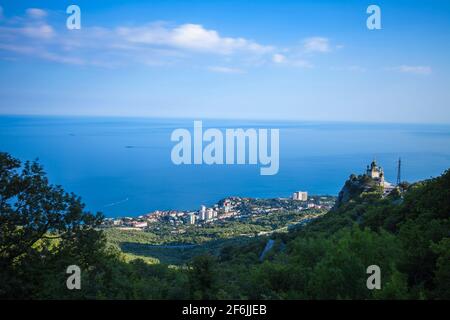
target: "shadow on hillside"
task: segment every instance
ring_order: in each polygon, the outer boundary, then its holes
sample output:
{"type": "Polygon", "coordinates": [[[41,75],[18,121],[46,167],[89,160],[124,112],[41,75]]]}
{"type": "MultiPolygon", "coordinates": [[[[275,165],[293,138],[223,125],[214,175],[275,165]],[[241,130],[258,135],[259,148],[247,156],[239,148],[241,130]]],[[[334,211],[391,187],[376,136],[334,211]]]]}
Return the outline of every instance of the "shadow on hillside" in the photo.
{"type": "Polygon", "coordinates": [[[138,243],[128,242],[124,242],[119,245],[121,250],[125,253],[130,253],[135,255],[140,256],[150,257],[158,259],[160,263],[167,264],[173,264],[178,265],[186,263],[195,256],[207,252],[207,248],[201,248],[204,246],[190,244],[184,245],[155,245],[138,243]]]}
{"type": "MultiPolygon", "coordinates": [[[[208,241],[203,244],[176,244],[156,245],[131,242],[121,242],[119,245],[120,249],[125,253],[129,253],[138,256],[149,257],[158,259],[163,264],[181,265],[189,262],[193,257],[204,254],[209,253],[214,255],[218,255],[223,247],[231,245],[240,245],[251,242],[260,243],[259,239],[244,237],[235,237],[237,238],[221,239],[208,241]]],[[[257,258],[267,242],[264,237],[261,243],[256,251],[254,252],[257,258]]]]}

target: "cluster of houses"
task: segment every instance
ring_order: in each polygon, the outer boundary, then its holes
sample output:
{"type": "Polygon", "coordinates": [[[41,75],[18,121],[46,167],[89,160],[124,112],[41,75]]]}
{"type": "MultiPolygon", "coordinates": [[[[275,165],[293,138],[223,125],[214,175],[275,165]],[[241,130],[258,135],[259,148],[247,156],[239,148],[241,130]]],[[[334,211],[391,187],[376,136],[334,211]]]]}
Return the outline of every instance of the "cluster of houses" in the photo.
{"type": "Polygon", "coordinates": [[[217,204],[210,208],[202,205],[199,211],[185,211],[171,210],[163,211],[159,210],[146,214],[135,217],[109,218],[105,219],[104,226],[107,227],[116,227],[122,229],[145,229],[157,222],[165,222],[174,226],[186,224],[195,225],[197,224],[210,223],[214,221],[231,218],[239,216],[239,212],[233,209],[236,203],[229,199],[223,201],[222,205],[217,204]]]}
{"type": "Polygon", "coordinates": [[[114,227],[122,229],[137,230],[142,230],[150,228],[157,223],[165,223],[176,227],[182,225],[202,225],[225,220],[225,219],[242,218],[255,215],[268,214],[279,211],[283,209],[300,211],[310,209],[322,209],[331,208],[333,201],[326,197],[316,197],[309,200],[306,192],[299,191],[293,194],[292,198],[281,198],[264,200],[260,200],[251,198],[231,197],[223,200],[211,207],[201,206],[199,210],[195,211],[185,211],[171,210],[163,211],[159,210],[136,217],[110,218],[106,219],[104,223],[104,227],[114,227]]]}

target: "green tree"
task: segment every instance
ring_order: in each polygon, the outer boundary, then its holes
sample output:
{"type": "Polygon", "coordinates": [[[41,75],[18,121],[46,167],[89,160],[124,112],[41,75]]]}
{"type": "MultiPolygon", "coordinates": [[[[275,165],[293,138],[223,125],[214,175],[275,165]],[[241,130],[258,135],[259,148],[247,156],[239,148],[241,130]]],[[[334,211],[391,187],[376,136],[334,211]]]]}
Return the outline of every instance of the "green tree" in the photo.
{"type": "Polygon", "coordinates": [[[189,285],[191,294],[191,298],[196,299],[214,299],[215,295],[217,291],[216,266],[217,263],[216,258],[208,254],[204,255],[201,255],[194,258],[189,266],[189,285]]]}
{"type": "Polygon", "coordinates": [[[1,285],[0,292],[0,298],[30,298],[39,296],[39,292],[45,288],[45,283],[51,274],[60,280],[59,286],[65,285],[62,278],[68,265],[74,264],[86,269],[95,264],[98,259],[97,253],[104,251],[104,239],[101,233],[96,230],[104,218],[100,213],[94,215],[84,210],[84,206],[79,197],[65,192],[62,187],[49,184],[42,167],[36,162],[26,162],[22,165],[20,161],[5,153],[0,153],[0,280],[1,285]]]}

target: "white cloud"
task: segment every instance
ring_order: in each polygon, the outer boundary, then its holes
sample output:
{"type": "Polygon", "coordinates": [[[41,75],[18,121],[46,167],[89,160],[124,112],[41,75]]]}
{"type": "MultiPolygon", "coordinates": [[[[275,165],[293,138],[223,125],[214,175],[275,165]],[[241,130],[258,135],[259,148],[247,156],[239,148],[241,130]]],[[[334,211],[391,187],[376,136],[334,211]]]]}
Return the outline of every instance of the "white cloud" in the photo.
{"type": "MultiPolygon", "coordinates": [[[[16,17],[12,19],[2,21],[2,25],[0,25],[0,38],[4,37],[10,39],[14,37],[20,36],[24,36],[32,38],[44,39],[48,39],[54,36],[55,32],[51,26],[45,22],[45,18],[47,14],[45,10],[34,8],[30,8],[26,10],[26,17],[16,17]]],[[[4,19],[3,13],[3,9],[0,5],[0,20],[4,19]]]]}
{"type": "Polygon", "coordinates": [[[50,25],[44,24],[36,26],[28,26],[20,29],[20,30],[23,34],[23,35],[34,38],[47,39],[51,38],[53,37],[55,33],[53,29],[50,25]]]}
{"type": "Polygon", "coordinates": [[[222,37],[217,31],[205,29],[202,25],[196,24],[184,24],[173,28],[169,28],[161,24],[154,24],[141,27],[130,28],[128,27],[122,27],[117,29],[117,33],[127,41],[134,43],[150,45],[159,45],[195,51],[228,55],[238,52],[248,52],[256,54],[263,54],[272,51],[273,47],[261,45],[253,41],[241,38],[222,37]]]}
{"type": "MultiPolygon", "coordinates": [[[[26,37],[40,40],[53,38],[52,37],[56,34],[51,26],[44,23],[42,24],[29,25],[29,24],[19,27],[14,28],[10,27],[4,27],[0,26],[0,39],[3,38],[10,41],[16,40],[20,37],[26,37]]],[[[27,40],[22,39],[21,41],[16,41],[22,43],[27,40]]]]}
{"type": "Polygon", "coordinates": [[[34,47],[22,45],[15,45],[1,44],[0,42],[0,50],[5,50],[11,52],[22,54],[30,55],[39,58],[49,61],[59,62],[60,63],[82,65],[86,63],[83,59],[75,57],[70,57],[66,55],[61,55],[49,52],[44,49],[38,47],[34,47]]]}
{"type": "Polygon", "coordinates": [[[286,57],[284,55],[280,54],[277,53],[272,56],[272,60],[273,62],[278,64],[286,62],[286,57]]]}
{"type": "Polygon", "coordinates": [[[332,49],[330,49],[329,39],[322,37],[310,37],[312,38],[308,38],[303,41],[303,48],[305,52],[318,52],[323,53],[328,52],[332,49]]]}
{"type": "Polygon", "coordinates": [[[331,49],[327,38],[317,37],[305,39],[301,48],[280,48],[263,44],[241,37],[224,36],[215,30],[208,29],[200,24],[189,23],[181,24],[171,24],[163,22],[154,22],[138,26],[96,27],[85,26],[76,32],[72,32],[60,26],[56,31],[48,21],[52,15],[41,9],[29,8],[24,16],[0,20],[0,50],[14,53],[17,57],[24,56],[58,62],[79,65],[91,65],[109,67],[118,67],[127,65],[164,66],[174,65],[186,61],[213,72],[226,73],[243,73],[245,68],[255,68],[273,64],[290,67],[312,68],[311,55],[305,58],[305,52],[325,52],[331,49]]]}
{"type": "Polygon", "coordinates": [[[391,69],[404,73],[416,74],[421,75],[430,75],[432,72],[432,68],[428,66],[414,66],[406,65],[402,65],[391,69]]]}
{"type": "Polygon", "coordinates": [[[81,58],[62,55],[46,52],[38,52],[37,54],[42,58],[49,61],[53,61],[55,62],[67,64],[82,65],[86,64],[86,61],[85,61],[81,58]]]}
{"type": "Polygon", "coordinates": [[[223,63],[226,57],[232,57],[235,63],[257,59],[269,60],[268,55],[274,48],[239,37],[222,37],[216,30],[209,30],[198,24],[185,24],[172,26],[159,22],[131,28],[127,27],[108,28],[96,27],[85,27],[78,32],[70,32],[63,28],[57,33],[46,21],[46,12],[39,9],[28,9],[23,17],[16,17],[14,21],[0,21],[0,39],[3,45],[1,50],[16,49],[12,52],[33,56],[28,50],[16,50],[20,47],[38,47],[49,54],[34,56],[53,61],[77,61],[77,59],[57,59],[53,57],[61,57],[67,54],[78,57],[84,61],[96,61],[95,65],[120,65],[134,63],[154,66],[169,65],[184,59],[193,59],[197,53],[207,54],[218,63],[223,63]]]}
{"type": "Polygon", "coordinates": [[[207,68],[209,69],[207,70],[218,73],[235,74],[239,74],[244,73],[244,71],[240,69],[236,68],[225,67],[221,66],[211,66],[207,68]]]}
{"type": "Polygon", "coordinates": [[[289,56],[289,57],[285,55],[277,53],[272,56],[272,60],[275,64],[292,67],[305,68],[312,68],[313,66],[310,62],[304,59],[300,58],[296,56],[289,56]]]}
{"type": "Polygon", "coordinates": [[[37,50],[33,47],[22,45],[6,44],[0,43],[0,50],[3,50],[21,54],[32,54],[37,50]]]}
{"type": "Polygon", "coordinates": [[[41,19],[46,17],[47,16],[47,12],[41,9],[35,8],[30,8],[26,10],[26,12],[27,16],[34,19],[41,19]]]}

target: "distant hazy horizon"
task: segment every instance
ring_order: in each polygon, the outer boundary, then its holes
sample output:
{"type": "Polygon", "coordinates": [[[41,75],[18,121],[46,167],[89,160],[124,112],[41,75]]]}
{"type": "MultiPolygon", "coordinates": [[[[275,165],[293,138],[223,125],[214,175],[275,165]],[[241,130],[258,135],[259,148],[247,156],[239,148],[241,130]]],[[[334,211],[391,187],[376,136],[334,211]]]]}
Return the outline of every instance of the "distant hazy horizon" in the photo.
{"type": "Polygon", "coordinates": [[[37,114],[27,113],[23,114],[17,113],[0,113],[0,117],[30,117],[53,118],[80,118],[109,119],[148,120],[183,120],[187,121],[202,120],[225,121],[246,121],[253,122],[270,121],[271,125],[278,123],[317,123],[356,124],[379,125],[438,125],[436,126],[443,125],[443,126],[450,125],[450,122],[424,122],[416,121],[418,122],[384,121],[345,120],[326,120],[316,119],[292,118],[259,118],[255,117],[251,118],[243,117],[242,118],[236,117],[216,117],[200,116],[196,117],[192,116],[188,117],[164,116],[154,116],[148,115],[144,116],[132,115],[110,115],[92,114],[94,115],[86,114],[37,114]]]}

